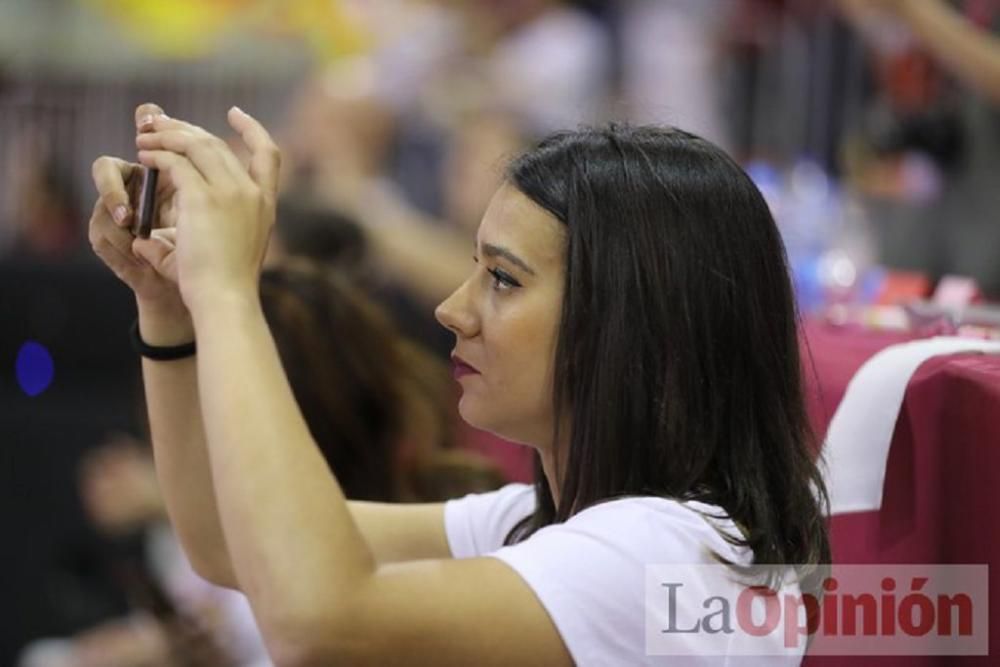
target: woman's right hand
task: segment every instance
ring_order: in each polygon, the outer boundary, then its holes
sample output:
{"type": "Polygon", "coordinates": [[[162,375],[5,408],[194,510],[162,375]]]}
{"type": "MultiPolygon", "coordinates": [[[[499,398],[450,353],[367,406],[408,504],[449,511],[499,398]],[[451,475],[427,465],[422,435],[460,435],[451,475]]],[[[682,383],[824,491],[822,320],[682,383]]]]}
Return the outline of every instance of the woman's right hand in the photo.
{"type": "MultiPolygon", "coordinates": [[[[184,317],[188,316],[178,289],[174,247],[175,229],[173,223],[173,188],[168,179],[160,177],[157,192],[158,209],[153,232],[149,239],[135,238],[129,230],[135,213],[130,203],[129,188],[136,188],[141,177],[141,166],[117,158],[102,156],[93,163],[92,174],[99,195],[89,222],[89,239],[95,253],[115,274],[133,290],[141,310],[174,311],[184,317]]],[[[137,133],[145,131],[151,124],[152,116],[164,113],[156,105],[144,104],[137,108],[135,113],[137,133]]]]}

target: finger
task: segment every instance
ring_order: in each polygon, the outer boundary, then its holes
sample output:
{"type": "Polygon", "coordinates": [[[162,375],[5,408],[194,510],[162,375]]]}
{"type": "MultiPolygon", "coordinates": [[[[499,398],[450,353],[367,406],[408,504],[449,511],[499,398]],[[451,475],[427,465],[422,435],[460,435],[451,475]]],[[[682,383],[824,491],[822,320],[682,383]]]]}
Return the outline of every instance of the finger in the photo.
{"type": "Polygon", "coordinates": [[[166,244],[172,247],[176,245],[176,227],[166,227],[153,230],[150,237],[166,244]]]}
{"type": "Polygon", "coordinates": [[[132,250],[135,254],[148,262],[154,269],[162,265],[165,258],[174,251],[175,245],[169,241],[164,239],[151,236],[149,239],[135,238],[132,244],[132,250]]]}
{"type": "Polygon", "coordinates": [[[154,115],[148,119],[148,124],[143,126],[146,131],[159,131],[172,130],[189,131],[195,134],[207,136],[212,136],[209,132],[203,128],[193,123],[179,119],[170,117],[164,114],[154,115]]]}
{"type": "Polygon", "coordinates": [[[175,245],[162,237],[152,236],[148,239],[136,238],[133,243],[133,252],[150,265],[157,274],[175,284],[178,282],[176,262],[174,251],[175,245]]]}
{"type": "MultiPolygon", "coordinates": [[[[137,268],[142,267],[142,261],[133,255],[131,251],[131,234],[127,233],[125,238],[111,238],[103,234],[91,232],[91,245],[95,252],[114,270],[118,269],[137,268]]],[[[122,231],[111,227],[111,232],[122,231]]]]}
{"type": "MultiPolygon", "coordinates": [[[[178,119],[172,118],[165,115],[159,115],[152,118],[149,125],[147,125],[145,131],[137,134],[137,144],[139,137],[147,133],[171,131],[187,132],[197,137],[202,137],[209,140],[222,141],[198,125],[178,119]]],[[[238,173],[242,173],[246,171],[245,166],[237,159],[231,163],[239,167],[238,173]]]]}
{"type": "Polygon", "coordinates": [[[151,103],[144,103],[137,107],[134,114],[137,132],[143,132],[148,131],[157,117],[166,117],[162,108],[155,104],[151,103]]]}
{"type": "Polygon", "coordinates": [[[131,256],[130,247],[132,236],[130,231],[113,223],[107,214],[102,199],[96,202],[88,231],[88,238],[96,252],[101,244],[106,244],[117,250],[119,254],[123,256],[132,262],[138,264],[135,258],[131,256]]]}
{"type": "Polygon", "coordinates": [[[266,195],[273,201],[279,181],[280,163],[280,151],[268,132],[259,122],[234,105],[229,111],[228,116],[229,123],[239,134],[251,153],[251,159],[249,167],[250,176],[266,195]]]}
{"type": "Polygon", "coordinates": [[[176,227],[178,217],[179,217],[177,208],[174,205],[173,197],[161,201],[158,209],[159,219],[159,223],[158,227],[163,228],[171,228],[176,227]]]}
{"type": "Polygon", "coordinates": [[[247,180],[247,174],[229,148],[222,140],[206,133],[199,135],[187,130],[165,130],[141,134],[136,137],[136,145],[141,150],[167,150],[187,157],[207,182],[213,182],[223,177],[240,180],[247,180]]]}
{"type": "Polygon", "coordinates": [[[101,239],[92,244],[94,252],[112,271],[118,278],[131,285],[138,275],[144,268],[143,261],[131,255],[131,251],[124,253],[105,239],[101,239]]]}
{"type": "Polygon", "coordinates": [[[169,151],[159,150],[141,150],[138,154],[140,163],[150,168],[158,169],[169,177],[175,188],[179,192],[187,191],[192,194],[197,191],[205,192],[209,185],[187,157],[169,151]]]}
{"type": "Polygon", "coordinates": [[[139,181],[137,177],[140,172],[139,165],[132,164],[120,159],[107,156],[101,156],[92,164],[92,177],[99,195],[99,202],[118,226],[127,226],[133,212],[127,188],[129,184],[139,181]]]}

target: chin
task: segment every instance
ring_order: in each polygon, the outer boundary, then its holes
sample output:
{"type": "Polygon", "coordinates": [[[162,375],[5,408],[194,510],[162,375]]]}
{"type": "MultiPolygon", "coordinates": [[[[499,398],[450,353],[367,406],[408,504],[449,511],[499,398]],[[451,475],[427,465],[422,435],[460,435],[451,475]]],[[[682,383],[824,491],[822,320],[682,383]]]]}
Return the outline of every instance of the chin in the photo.
{"type": "Polygon", "coordinates": [[[489,414],[484,414],[483,406],[481,402],[463,393],[458,403],[458,412],[462,419],[468,424],[474,428],[481,430],[493,432],[492,421],[489,417],[489,414]]]}
{"type": "Polygon", "coordinates": [[[458,402],[458,412],[462,419],[472,427],[478,430],[487,432],[509,442],[518,444],[531,445],[530,440],[517,427],[517,423],[512,424],[511,420],[498,418],[496,412],[497,405],[487,405],[470,397],[464,396],[458,402]]]}

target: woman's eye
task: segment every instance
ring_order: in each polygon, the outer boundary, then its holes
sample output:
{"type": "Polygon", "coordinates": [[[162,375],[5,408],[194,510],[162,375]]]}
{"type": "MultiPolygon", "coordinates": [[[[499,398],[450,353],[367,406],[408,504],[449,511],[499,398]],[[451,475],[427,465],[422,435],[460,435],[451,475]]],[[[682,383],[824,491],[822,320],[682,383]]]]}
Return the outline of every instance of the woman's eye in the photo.
{"type": "Polygon", "coordinates": [[[502,271],[497,269],[490,269],[489,272],[493,278],[492,283],[493,289],[500,290],[507,290],[522,286],[514,278],[502,271]]]}

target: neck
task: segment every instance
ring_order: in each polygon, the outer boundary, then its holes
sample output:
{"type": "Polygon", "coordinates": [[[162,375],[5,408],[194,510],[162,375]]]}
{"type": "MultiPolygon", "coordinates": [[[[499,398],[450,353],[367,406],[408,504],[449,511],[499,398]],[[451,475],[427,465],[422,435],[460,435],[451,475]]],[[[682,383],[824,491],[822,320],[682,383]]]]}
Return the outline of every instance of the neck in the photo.
{"type": "Polygon", "coordinates": [[[550,437],[547,446],[535,446],[540,455],[543,470],[554,505],[558,508],[560,500],[560,493],[565,476],[568,454],[570,446],[571,418],[568,410],[564,412],[558,433],[558,442],[550,437]],[[558,465],[556,461],[556,452],[560,452],[558,465]]]}
{"type": "Polygon", "coordinates": [[[560,476],[557,472],[557,468],[553,451],[551,449],[540,451],[542,466],[555,507],[558,507],[560,496],[560,484],[559,482],[560,476]]]}

